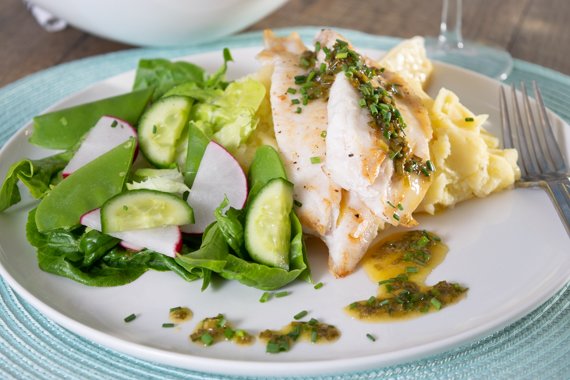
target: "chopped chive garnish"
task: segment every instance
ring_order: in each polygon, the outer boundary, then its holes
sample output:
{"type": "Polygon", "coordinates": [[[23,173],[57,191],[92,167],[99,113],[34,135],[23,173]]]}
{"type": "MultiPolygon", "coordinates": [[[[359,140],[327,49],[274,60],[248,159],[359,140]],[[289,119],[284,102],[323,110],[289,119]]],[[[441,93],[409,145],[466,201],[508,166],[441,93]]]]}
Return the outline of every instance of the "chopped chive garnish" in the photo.
{"type": "Polygon", "coordinates": [[[304,310],[300,312],[296,314],[295,314],[293,318],[296,320],[298,320],[304,318],[308,313],[308,311],[304,310]]]}
{"type": "Polygon", "coordinates": [[[312,343],[316,343],[318,339],[318,333],[317,331],[313,329],[311,332],[311,341],[312,343]]]}
{"type": "Polygon", "coordinates": [[[322,138],[326,138],[327,134],[327,131],[325,130],[323,130],[320,135],[322,138]]]}
{"type": "Polygon", "coordinates": [[[314,289],[319,289],[323,287],[325,285],[321,282],[318,283],[314,285],[314,289]]]}
{"type": "Polygon", "coordinates": [[[391,283],[395,281],[393,278],[389,278],[391,279],[382,280],[378,282],[378,285],[381,285],[391,283]]]}
{"type": "Polygon", "coordinates": [[[405,210],[404,209],[401,203],[398,203],[397,208],[401,211],[405,210]]]}
{"type": "Polygon", "coordinates": [[[181,306],[177,306],[177,307],[170,308],[170,312],[174,312],[182,309],[182,307],[181,306]]]}
{"type": "Polygon", "coordinates": [[[335,55],[336,60],[337,59],[343,59],[348,57],[348,52],[340,52],[335,55]]]}
{"type": "Polygon", "coordinates": [[[296,111],[295,112],[299,114],[302,112],[302,108],[301,107],[297,107],[296,111]]]}
{"type": "Polygon", "coordinates": [[[437,298],[433,297],[434,298],[431,298],[430,302],[432,305],[436,310],[440,310],[442,306],[442,304],[437,298]]]}
{"type": "Polygon", "coordinates": [[[124,211],[128,211],[128,206],[127,205],[123,205],[123,207],[122,207],[124,211]]]}
{"type": "Polygon", "coordinates": [[[300,104],[300,100],[298,99],[292,99],[291,102],[291,104],[298,105],[296,104],[300,104]]]}
{"type": "Polygon", "coordinates": [[[127,323],[132,321],[136,319],[137,316],[134,314],[132,314],[124,318],[124,322],[126,322],[127,323]]]}
{"type": "Polygon", "coordinates": [[[281,298],[289,295],[291,293],[288,291],[283,291],[275,293],[275,297],[277,298],[281,298]]]}
{"type": "Polygon", "coordinates": [[[235,335],[235,331],[234,330],[230,328],[226,328],[225,330],[224,328],[224,336],[227,340],[231,340],[234,336],[235,335]]]}
{"type": "Polygon", "coordinates": [[[115,128],[118,124],[117,120],[113,120],[112,124],[111,125],[112,128],[115,128]]]}
{"type": "Polygon", "coordinates": [[[293,88],[289,87],[291,88],[288,88],[287,93],[292,94],[296,94],[297,90],[293,88]]]}
{"type": "Polygon", "coordinates": [[[271,293],[267,292],[264,292],[259,300],[259,302],[263,303],[267,302],[270,298],[271,297],[271,293]]]}
{"type": "Polygon", "coordinates": [[[152,129],[152,133],[155,134],[157,133],[157,126],[155,125],[153,125],[152,129]]]}
{"type": "Polygon", "coordinates": [[[313,164],[317,164],[321,163],[321,158],[316,156],[310,158],[310,162],[313,164]]]}
{"type": "Polygon", "coordinates": [[[315,53],[318,53],[320,50],[321,49],[321,45],[319,41],[318,40],[315,44],[315,53]]]}
{"type": "Polygon", "coordinates": [[[376,338],[372,335],[369,333],[368,334],[367,332],[366,337],[373,342],[377,341],[376,340],[376,338]]]}
{"type": "Polygon", "coordinates": [[[302,207],[302,203],[297,200],[294,200],[293,202],[296,207],[302,207]]]}
{"type": "Polygon", "coordinates": [[[395,214],[394,212],[393,217],[396,221],[399,221],[400,220],[400,216],[396,213],[395,214]]]}
{"type": "Polygon", "coordinates": [[[163,323],[162,326],[164,328],[171,328],[175,327],[175,324],[173,323],[163,323]]]}
{"type": "Polygon", "coordinates": [[[426,161],[426,165],[428,169],[428,170],[432,172],[435,171],[435,168],[432,162],[430,161],[432,160],[428,160],[426,161]]]}
{"type": "Polygon", "coordinates": [[[326,71],[326,65],[323,61],[323,63],[321,63],[319,70],[322,74],[323,73],[326,71]]]}
{"type": "Polygon", "coordinates": [[[211,346],[214,340],[212,336],[208,333],[204,333],[200,338],[200,339],[205,346],[211,346]]]}
{"type": "Polygon", "coordinates": [[[474,118],[472,117],[469,117],[465,118],[465,121],[468,122],[473,122],[474,120],[474,118]]]}
{"type": "Polygon", "coordinates": [[[406,270],[407,273],[418,273],[419,269],[416,267],[415,267],[409,266],[411,267],[407,267],[406,270]]]}
{"type": "Polygon", "coordinates": [[[390,207],[395,208],[397,207],[390,201],[387,201],[387,203],[390,207]]]}

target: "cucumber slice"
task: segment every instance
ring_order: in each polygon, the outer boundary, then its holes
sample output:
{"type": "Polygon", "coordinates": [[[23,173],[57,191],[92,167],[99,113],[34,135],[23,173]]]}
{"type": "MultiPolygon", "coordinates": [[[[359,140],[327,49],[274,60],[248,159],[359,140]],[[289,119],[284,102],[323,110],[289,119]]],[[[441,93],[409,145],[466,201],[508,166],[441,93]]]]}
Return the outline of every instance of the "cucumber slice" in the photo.
{"type": "Polygon", "coordinates": [[[148,109],[142,116],[138,126],[139,142],[141,150],[145,157],[154,165],[160,168],[170,168],[175,167],[177,142],[186,126],[192,105],[192,99],[182,96],[170,96],[159,100],[153,104],[148,109]]]}
{"type": "Polygon", "coordinates": [[[293,204],[293,184],[282,178],[275,178],[262,187],[250,203],[246,213],[245,230],[245,245],[252,259],[263,264],[288,270],[291,233],[291,226],[290,215],[293,204]]]}
{"type": "Polygon", "coordinates": [[[186,201],[172,194],[168,193],[151,190],[142,189],[124,192],[108,200],[101,209],[101,216],[102,232],[107,233],[126,231],[167,226],[172,225],[183,225],[195,222],[194,219],[193,211],[186,201]]]}

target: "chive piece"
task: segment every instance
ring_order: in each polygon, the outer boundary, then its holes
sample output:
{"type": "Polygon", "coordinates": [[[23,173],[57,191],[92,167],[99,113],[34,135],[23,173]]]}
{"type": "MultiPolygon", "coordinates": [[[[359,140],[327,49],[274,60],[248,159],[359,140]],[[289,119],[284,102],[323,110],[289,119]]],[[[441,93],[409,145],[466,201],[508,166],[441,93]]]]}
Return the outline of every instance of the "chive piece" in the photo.
{"type": "Polygon", "coordinates": [[[322,138],[326,138],[327,134],[327,131],[325,130],[323,130],[320,135],[322,138]]]}
{"type": "Polygon", "coordinates": [[[113,120],[112,125],[111,123],[111,128],[115,128],[118,124],[117,120],[113,120]]]}
{"type": "Polygon", "coordinates": [[[362,97],[359,101],[359,105],[361,108],[365,108],[367,105],[366,100],[363,98],[362,97]]]}
{"type": "Polygon", "coordinates": [[[399,215],[396,213],[395,214],[394,212],[393,217],[396,221],[399,221],[400,219],[399,215]]]}
{"type": "Polygon", "coordinates": [[[432,160],[427,160],[426,163],[427,169],[432,172],[435,171],[435,168],[432,162],[430,161],[432,160]]]}
{"type": "Polygon", "coordinates": [[[271,293],[267,292],[264,292],[259,300],[259,302],[264,303],[268,301],[271,297],[271,293]]]}
{"type": "Polygon", "coordinates": [[[211,346],[214,340],[214,339],[210,334],[206,332],[207,333],[202,334],[200,338],[201,342],[206,346],[211,346]]]}
{"type": "Polygon", "coordinates": [[[128,211],[128,206],[127,205],[123,205],[123,207],[122,207],[124,211],[128,211]]]}
{"type": "Polygon", "coordinates": [[[304,310],[300,312],[296,314],[295,314],[293,318],[296,320],[298,320],[304,318],[308,313],[308,311],[304,310]]]}
{"type": "Polygon", "coordinates": [[[235,331],[233,329],[229,328],[225,328],[224,331],[224,336],[227,340],[231,340],[234,336],[235,335],[235,331]]]}
{"type": "Polygon", "coordinates": [[[132,314],[124,318],[124,322],[128,323],[136,319],[138,317],[134,314],[132,314]]]}
{"type": "Polygon", "coordinates": [[[321,158],[316,156],[310,158],[310,162],[313,164],[317,164],[321,163],[321,158]]]}
{"type": "Polygon", "coordinates": [[[419,269],[417,267],[409,266],[411,267],[407,267],[406,270],[407,273],[418,273],[419,269]]]}
{"type": "Polygon", "coordinates": [[[393,278],[389,278],[391,279],[382,280],[378,282],[378,285],[381,285],[391,283],[395,281],[393,278]]]}
{"type": "Polygon", "coordinates": [[[163,323],[162,326],[164,328],[171,328],[175,327],[175,324],[173,323],[163,323]]]}
{"type": "Polygon", "coordinates": [[[297,90],[293,88],[289,87],[291,88],[288,88],[287,93],[292,94],[296,94],[297,90]]]}
{"type": "Polygon", "coordinates": [[[348,52],[340,52],[335,55],[336,60],[337,59],[343,59],[348,57],[348,52]]]}
{"type": "Polygon", "coordinates": [[[319,70],[322,74],[323,73],[326,71],[326,65],[324,62],[320,64],[319,70]]]}
{"type": "Polygon", "coordinates": [[[398,203],[397,208],[401,211],[405,210],[404,209],[401,203],[398,203]]]}
{"type": "Polygon", "coordinates": [[[298,99],[292,99],[291,102],[291,104],[297,105],[300,104],[300,100],[298,99]]]}
{"type": "Polygon", "coordinates": [[[317,319],[313,318],[312,318],[308,321],[310,322],[306,322],[311,326],[314,326],[318,324],[320,322],[317,319]]]}
{"type": "Polygon", "coordinates": [[[466,119],[465,117],[465,122],[473,122],[474,120],[474,118],[472,117],[467,117],[466,119]]]}
{"type": "Polygon", "coordinates": [[[280,291],[282,292],[278,292],[274,294],[276,298],[280,298],[288,296],[291,293],[288,291],[280,291]]]}
{"type": "Polygon", "coordinates": [[[301,114],[300,113],[302,112],[302,108],[301,107],[297,107],[296,111],[295,109],[295,113],[301,114]]]}
{"type": "Polygon", "coordinates": [[[302,207],[302,203],[297,200],[294,200],[293,202],[296,207],[302,207]]]}
{"type": "Polygon", "coordinates": [[[370,341],[375,342],[376,340],[376,339],[372,334],[368,333],[367,332],[366,336],[370,341]]]}
{"type": "Polygon", "coordinates": [[[397,207],[390,201],[387,201],[387,203],[390,207],[395,208],[397,207]]]}
{"type": "Polygon", "coordinates": [[[315,53],[318,53],[320,50],[321,49],[321,45],[319,41],[318,40],[315,44],[315,53]]]}
{"type": "Polygon", "coordinates": [[[157,133],[157,126],[155,125],[153,125],[152,129],[152,133],[155,134],[157,133]]]}
{"type": "Polygon", "coordinates": [[[173,312],[183,309],[182,308],[181,306],[176,306],[178,307],[170,308],[170,310],[168,311],[173,312]]]}
{"type": "Polygon", "coordinates": [[[311,341],[312,343],[316,343],[318,339],[318,334],[317,330],[313,329],[311,332],[311,341]]]}
{"type": "Polygon", "coordinates": [[[318,283],[314,285],[314,289],[318,289],[317,290],[323,287],[325,285],[321,282],[318,283]]]}
{"type": "Polygon", "coordinates": [[[437,298],[433,297],[430,301],[431,304],[436,310],[440,310],[442,306],[442,304],[437,298]]]}

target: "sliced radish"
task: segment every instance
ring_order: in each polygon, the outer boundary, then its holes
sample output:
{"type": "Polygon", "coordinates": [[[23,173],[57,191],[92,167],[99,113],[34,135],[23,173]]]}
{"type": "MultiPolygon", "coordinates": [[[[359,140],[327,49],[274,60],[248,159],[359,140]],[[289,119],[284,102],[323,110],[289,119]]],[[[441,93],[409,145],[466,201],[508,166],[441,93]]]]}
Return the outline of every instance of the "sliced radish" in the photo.
{"type": "MultiPolygon", "coordinates": [[[[122,245],[130,249],[138,250],[142,247],[168,256],[175,257],[182,247],[182,235],[178,226],[167,226],[167,227],[143,229],[141,230],[125,231],[108,234],[122,240],[122,245]]],[[[101,216],[100,209],[95,209],[83,215],[80,220],[81,224],[101,232],[101,216]]]]}
{"type": "Polygon", "coordinates": [[[203,233],[208,225],[215,221],[214,211],[223,202],[224,196],[228,198],[230,206],[237,209],[243,208],[247,198],[248,188],[246,175],[237,161],[228,151],[216,142],[211,141],[207,146],[201,161],[187,201],[194,210],[195,224],[182,226],[182,231],[188,233],[203,233]]]}
{"type": "Polygon", "coordinates": [[[120,245],[126,249],[128,249],[134,251],[140,251],[145,248],[144,247],[136,245],[134,245],[123,240],[120,243],[120,245]]]}
{"type": "Polygon", "coordinates": [[[102,116],[99,120],[89,131],[76,152],[68,164],[63,170],[62,174],[64,178],[68,176],[81,167],[98,157],[131,138],[136,138],[136,131],[131,125],[124,121],[114,117],[108,116],[102,116]]]}

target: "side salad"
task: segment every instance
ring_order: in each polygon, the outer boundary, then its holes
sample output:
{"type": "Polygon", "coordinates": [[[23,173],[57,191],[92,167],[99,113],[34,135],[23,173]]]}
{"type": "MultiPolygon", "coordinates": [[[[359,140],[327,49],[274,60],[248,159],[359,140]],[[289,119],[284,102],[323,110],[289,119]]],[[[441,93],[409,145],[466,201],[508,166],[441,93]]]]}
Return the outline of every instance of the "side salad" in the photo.
{"type": "Polygon", "coordinates": [[[296,279],[311,281],[301,225],[293,209],[293,191],[277,152],[269,145],[247,146],[255,151],[253,158],[244,166],[233,156],[241,152],[256,129],[266,92],[266,87],[252,76],[231,82],[226,81],[227,64],[232,58],[229,50],[224,49],[224,64],[212,75],[190,62],[172,62],[161,59],[146,59],[139,62],[132,92],[35,117],[30,143],[57,150],[52,156],[37,160],[24,159],[11,165],[0,190],[0,212],[21,201],[19,182],[40,202],[29,213],[26,229],[27,240],[36,248],[39,267],[43,270],[91,286],[117,286],[132,282],[148,270],[172,271],[187,281],[202,280],[202,289],[206,289],[214,275],[265,290],[277,289],[296,279]],[[243,168],[249,165],[247,177],[243,168]]]}

